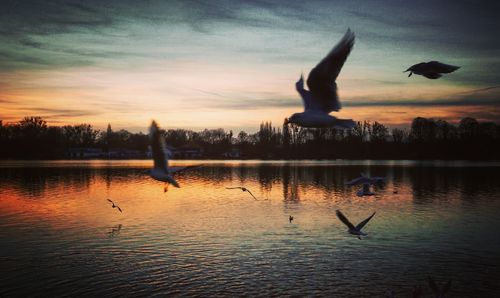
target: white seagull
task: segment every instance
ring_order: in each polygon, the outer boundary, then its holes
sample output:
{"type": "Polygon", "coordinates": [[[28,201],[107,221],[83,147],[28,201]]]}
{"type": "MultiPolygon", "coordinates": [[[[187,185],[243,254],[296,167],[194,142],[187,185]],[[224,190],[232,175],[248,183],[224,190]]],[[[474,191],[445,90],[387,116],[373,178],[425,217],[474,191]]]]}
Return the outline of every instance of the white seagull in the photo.
{"type": "Polygon", "coordinates": [[[375,214],[377,212],[375,212],[370,216],[361,222],[356,226],[355,226],[342,214],[340,210],[336,210],[336,214],[337,216],[349,229],[348,231],[350,234],[357,235],[359,240],[362,240],[361,236],[365,236],[369,235],[365,233],[361,231],[361,230],[375,214]]]}
{"type": "Polygon", "coordinates": [[[174,168],[168,166],[168,156],[166,148],[165,139],[161,133],[157,124],[153,119],[150,129],[151,150],[154,163],[154,167],[150,172],[151,177],[156,180],[161,181],[167,183],[164,189],[165,193],[168,189],[168,185],[171,184],[178,188],[180,187],[177,181],[173,177],[172,175],[191,168],[202,166],[198,165],[191,166],[174,168]]]}
{"type": "Polygon", "coordinates": [[[333,111],[337,112],[342,108],[338,98],[336,80],[354,44],[355,34],[348,29],[344,36],[340,41],[318,65],[311,70],[307,79],[307,85],[309,90],[304,89],[304,79],[302,74],[296,85],[296,89],[302,98],[304,106],[304,112],[300,113],[296,113],[285,119],[285,124],[294,123],[299,126],[315,128],[328,127],[332,127],[346,129],[350,129],[355,126],[355,122],[350,119],[339,119],[328,114],[333,111]]]}

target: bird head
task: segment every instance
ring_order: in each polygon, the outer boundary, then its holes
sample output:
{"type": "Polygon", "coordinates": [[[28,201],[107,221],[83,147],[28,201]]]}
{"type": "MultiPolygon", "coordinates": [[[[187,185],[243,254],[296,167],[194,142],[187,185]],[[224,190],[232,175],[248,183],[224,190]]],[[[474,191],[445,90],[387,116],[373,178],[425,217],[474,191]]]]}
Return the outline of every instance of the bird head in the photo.
{"type": "Polygon", "coordinates": [[[410,72],[408,76],[409,77],[413,74],[413,70],[414,66],[411,67],[406,70],[402,72],[404,73],[405,72],[410,72]]]}

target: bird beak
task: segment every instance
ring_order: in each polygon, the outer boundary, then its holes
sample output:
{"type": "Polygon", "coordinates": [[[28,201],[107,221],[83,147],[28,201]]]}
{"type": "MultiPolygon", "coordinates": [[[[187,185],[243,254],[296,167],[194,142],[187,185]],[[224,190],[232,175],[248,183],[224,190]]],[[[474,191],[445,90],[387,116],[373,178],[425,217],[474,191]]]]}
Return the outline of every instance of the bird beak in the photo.
{"type": "Polygon", "coordinates": [[[286,117],[284,120],[284,125],[288,125],[289,121],[288,117],[287,119],[286,117]]]}

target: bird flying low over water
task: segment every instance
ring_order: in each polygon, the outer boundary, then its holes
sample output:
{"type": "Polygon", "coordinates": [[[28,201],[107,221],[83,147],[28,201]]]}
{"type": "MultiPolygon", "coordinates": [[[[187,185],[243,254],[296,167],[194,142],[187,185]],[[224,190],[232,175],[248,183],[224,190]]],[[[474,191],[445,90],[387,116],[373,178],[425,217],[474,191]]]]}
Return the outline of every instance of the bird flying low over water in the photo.
{"type": "Polygon", "coordinates": [[[386,178],[384,177],[368,177],[363,174],[361,174],[361,176],[350,181],[345,183],[345,185],[350,185],[348,186],[363,184],[380,184],[384,183],[386,178]]]}
{"type": "Polygon", "coordinates": [[[178,173],[185,170],[202,166],[198,165],[184,167],[180,167],[174,168],[168,166],[168,156],[166,148],[165,139],[161,133],[159,128],[156,122],[153,120],[150,129],[150,134],[151,148],[154,165],[153,169],[150,172],[151,177],[156,180],[161,181],[167,183],[165,188],[165,192],[167,191],[169,183],[178,188],[180,187],[176,180],[172,176],[173,174],[178,173]]]}
{"type": "Polygon", "coordinates": [[[355,126],[355,122],[350,119],[339,119],[328,114],[333,111],[338,111],[342,108],[338,98],[336,80],[354,44],[355,34],[348,29],[344,36],[339,42],[319,64],[311,70],[307,79],[307,85],[309,90],[304,89],[304,79],[302,74],[296,85],[296,89],[302,98],[304,106],[304,112],[300,113],[296,113],[285,119],[285,124],[290,123],[294,123],[299,126],[315,128],[328,127],[333,127],[345,129],[350,129],[355,126]]]}
{"type": "Polygon", "coordinates": [[[289,218],[289,222],[292,223],[292,222],[294,218],[294,217],[290,215],[289,218]]]}
{"type": "Polygon", "coordinates": [[[121,213],[122,211],[122,209],[111,200],[109,199],[107,199],[108,201],[112,203],[112,208],[117,208],[121,213]]]}
{"type": "Polygon", "coordinates": [[[239,189],[243,191],[243,192],[247,192],[255,199],[253,200],[258,200],[253,194],[250,190],[244,187],[226,187],[226,189],[239,189]]]}
{"type": "Polygon", "coordinates": [[[356,226],[353,225],[343,214],[340,210],[336,210],[336,214],[339,219],[349,228],[348,231],[350,234],[357,235],[359,240],[363,239],[360,237],[369,235],[365,233],[361,231],[361,230],[375,214],[377,212],[375,212],[370,216],[361,222],[356,226]]]}
{"type": "Polygon", "coordinates": [[[413,73],[424,76],[430,79],[436,79],[441,77],[445,73],[450,73],[460,68],[460,67],[442,63],[437,61],[432,61],[425,63],[426,62],[416,64],[412,66],[403,72],[410,72],[408,76],[409,78],[413,73]]]}

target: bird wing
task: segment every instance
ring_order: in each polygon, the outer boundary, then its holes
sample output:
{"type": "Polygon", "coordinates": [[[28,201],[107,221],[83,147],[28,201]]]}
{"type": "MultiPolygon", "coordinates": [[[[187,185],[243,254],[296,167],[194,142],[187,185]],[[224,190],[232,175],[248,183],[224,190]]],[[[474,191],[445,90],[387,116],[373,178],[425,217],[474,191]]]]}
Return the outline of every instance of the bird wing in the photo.
{"type": "Polygon", "coordinates": [[[375,214],[376,212],[373,213],[373,214],[366,219],[359,223],[356,227],[357,230],[361,230],[370,220],[375,214]]]}
{"type": "Polygon", "coordinates": [[[167,172],[168,164],[168,158],[166,152],[166,147],[165,140],[159,129],[157,124],[153,119],[150,129],[150,136],[152,155],[154,163],[154,168],[167,172]]]}
{"type": "Polygon", "coordinates": [[[121,213],[122,211],[122,209],[118,206],[116,206],[121,213]]]}
{"type": "Polygon", "coordinates": [[[192,165],[184,167],[171,167],[169,168],[169,172],[172,174],[182,172],[190,169],[202,167],[203,165],[199,164],[201,165],[192,165]]]}
{"type": "Polygon", "coordinates": [[[354,225],[342,214],[340,210],[336,210],[336,214],[339,219],[350,229],[355,229],[354,225]]]}
{"type": "Polygon", "coordinates": [[[299,94],[300,94],[303,101],[304,109],[305,111],[312,110],[322,110],[322,105],[317,101],[315,101],[312,95],[311,91],[304,89],[304,79],[302,74],[300,78],[296,83],[296,89],[299,94]]]}
{"type": "Polygon", "coordinates": [[[427,63],[428,69],[429,67],[429,72],[446,73],[450,73],[460,68],[460,67],[443,63],[436,61],[431,61],[427,63]]]}
{"type": "Polygon", "coordinates": [[[250,194],[251,194],[252,197],[256,200],[258,200],[253,194],[250,190],[246,189],[246,191],[250,194]]]}
{"type": "Polygon", "coordinates": [[[354,179],[350,181],[345,183],[345,185],[355,185],[367,183],[369,183],[372,181],[368,178],[363,176],[354,179]]]}
{"type": "Polygon", "coordinates": [[[113,204],[114,204],[112,200],[108,199],[106,200],[110,202],[113,204]]]}
{"type": "Polygon", "coordinates": [[[344,36],[335,47],[331,50],[329,54],[318,63],[310,72],[307,81],[307,85],[313,96],[316,105],[321,107],[321,110],[328,113],[332,111],[339,111],[341,108],[337,93],[337,86],[335,82],[345,62],[353,47],[355,36],[353,32],[348,29],[344,36]]]}
{"type": "Polygon", "coordinates": [[[242,189],[242,187],[226,187],[226,189],[242,189]]]}

